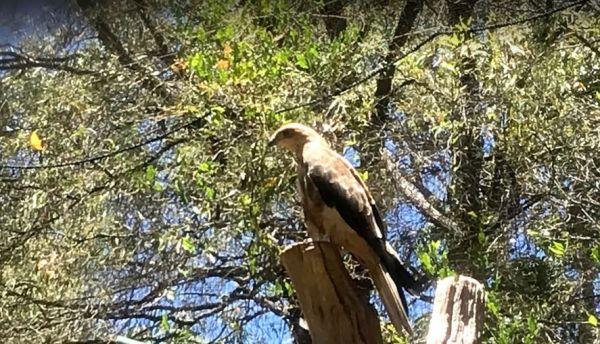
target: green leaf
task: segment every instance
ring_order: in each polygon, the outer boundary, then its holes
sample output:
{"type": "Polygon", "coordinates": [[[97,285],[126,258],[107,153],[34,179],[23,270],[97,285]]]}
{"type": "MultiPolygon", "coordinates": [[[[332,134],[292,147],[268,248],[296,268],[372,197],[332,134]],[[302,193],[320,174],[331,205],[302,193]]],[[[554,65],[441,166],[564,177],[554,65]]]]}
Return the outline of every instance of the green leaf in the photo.
{"type": "Polygon", "coordinates": [[[215,195],[215,190],[213,188],[209,187],[207,187],[204,191],[205,196],[207,200],[213,200],[215,195]]]}
{"type": "Polygon", "coordinates": [[[280,65],[283,65],[287,63],[288,61],[288,53],[285,51],[279,51],[275,54],[274,58],[275,62],[280,65]]]}
{"type": "Polygon", "coordinates": [[[194,244],[191,239],[187,236],[182,238],[182,245],[183,249],[187,251],[187,252],[194,253],[196,249],[195,245],[194,244]]]}
{"type": "Polygon", "coordinates": [[[154,180],[156,176],[157,172],[156,168],[152,165],[148,165],[146,169],[145,177],[147,181],[154,181],[154,180]]]}
{"type": "Polygon", "coordinates": [[[252,199],[249,194],[244,194],[240,196],[239,201],[241,205],[246,206],[250,205],[252,203],[252,199]]]}
{"type": "Polygon", "coordinates": [[[311,45],[309,49],[308,48],[305,54],[305,55],[310,58],[317,58],[318,56],[318,51],[315,45],[311,45]]]}
{"type": "Polygon", "coordinates": [[[457,275],[455,271],[446,266],[441,269],[440,270],[438,274],[439,278],[443,278],[457,275]]]}
{"type": "Polygon", "coordinates": [[[198,166],[198,170],[201,172],[207,172],[211,171],[212,167],[212,164],[209,162],[203,162],[198,166]]]}
{"type": "Polygon", "coordinates": [[[593,326],[596,327],[598,326],[598,319],[592,314],[590,314],[588,318],[588,323],[593,326]]]}
{"type": "Polygon", "coordinates": [[[591,254],[592,258],[596,263],[600,265],[600,245],[595,245],[591,250],[591,254]]]}
{"type": "Polygon", "coordinates": [[[164,187],[161,183],[157,182],[156,181],[153,185],[153,190],[159,192],[160,192],[164,191],[164,187]]]}
{"type": "Polygon", "coordinates": [[[211,105],[210,111],[214,113],[221,114],[225,113],[226,111],[227,110],[223,107],[219,105],[213,105],[212,107],[211,105]]]}
{"type": "Polygon", "coordinates": [[[487,307],[491,314],[498,316],[499,314],[499,309],[496,303],[490,300],[488,300],[487,305],[487,307]]]}
{"type": "Polygon", "coordinates": [[[448,42],[449,42],[451,46],[458,46],[462,41],[457,34],[453,34],[448,38],[448,42]]]}
{"type": "Polygon", "coordinates": [[[426,271],[433,274],[434,273],[434,269],[432,263],[432,261],[430,255],[426,252],[420,252],[418,255],[421,263],[426,271]]]}
{"type": "Polygon", "coordinates": [[[534,334],[537,332],[538,323],[537,322],[536,318],[532,315],[530,314],[527,318],[527,326],[529,333],[534,334]]]}
{"type": "Polygon", "coordinates": [[[484,244],[486,240],[486,237],[483,231],[484,230],[480,230],[478,234],[478,240],[480,244],[484,244]]]}
{"type": "Polygon", "coordinates": [[[305,55],[303,54],[296,54],[296,65],[301,68],[304,69],[308,69],[309,67],[308,61],[305,55]]]}
{"type": "Polygon", "coordinates": [[[168,317],[166,313],[163,313],[161,319],[161,321],[160,326],[163,331],[168,332],[170,328],[170,323],[169,325],[168,317]]]}
{"type": "Polygon", "coordinates": [[[230,24],[218,30],[215,36],[218,40],[222,42],[230,40],[233,36],[234,34],[234,30],[233,26],[230,24]]]}
{"type": "Polygon", "coordinates": [[[204,56],[200,53],[196,53],[190,58],[189,65],[191,69],[197,73],[200,77],[204,77],[208,76],[210,72],[209,69],[209,65],[206,60],[204,56]]]}
{"type": "Polygon", "coordinates": [[[550,245],[549,249],[553,254],[559,257],[560,257],[564,256],[565,252],[565,247],[562,243],[555,241],[550,245]]]}

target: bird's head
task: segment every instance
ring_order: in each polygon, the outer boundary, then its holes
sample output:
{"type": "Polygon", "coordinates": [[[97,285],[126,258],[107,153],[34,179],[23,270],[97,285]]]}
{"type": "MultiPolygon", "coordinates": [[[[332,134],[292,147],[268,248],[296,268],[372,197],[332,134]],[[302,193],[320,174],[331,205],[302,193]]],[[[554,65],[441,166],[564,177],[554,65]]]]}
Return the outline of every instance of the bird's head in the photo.
{"type": "Polygon", "coordinates": [[[322,143],[326,144],[325,140],[314,130],[311,128],[302,124],[296,123],[290,123],[284,125],[274,132],[270,138],[268,144],[270,146],[277,146],[298,154],[301,149],[306,143],[318,141],[322,143]]]}

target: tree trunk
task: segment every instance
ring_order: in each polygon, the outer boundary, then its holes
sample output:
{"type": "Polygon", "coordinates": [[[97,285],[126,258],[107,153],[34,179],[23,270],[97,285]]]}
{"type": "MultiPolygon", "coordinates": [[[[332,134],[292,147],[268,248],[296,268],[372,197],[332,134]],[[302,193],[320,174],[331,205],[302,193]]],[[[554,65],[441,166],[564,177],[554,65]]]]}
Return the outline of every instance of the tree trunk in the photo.
{"type": "Polygon", "coordinates": [[[483,285],[474,279],[464,276],[449,277],[439,281],[436,291],[433,309],[427,339],[427,344],[443,344],[450,343],[473,344],[480,343],[480,335],[483,325],[485,305],[484,304],[484,290],[483,285]]]}
{"type": "MultiPolygon", "coordinates": [[[[449,244],[448,259],[454,269],[481,279],[485,277],[485,273],[481,271],[473,258],[480,254],[481,247],[477,235],[482,225],[482,173],[484,165],[483,142],[480,134],[482,129],[483,121],[484,105],[480,83],[475,72],[476,66],[476,61],[474,57],[469,55],[460,59],[458,63],[459,77],[461,94],[450,116],[451,120],[459,123],[462,127],[451,147],[453,159],[452,187],[448,197],[451,202],[451,213],[456,214],[464,231],[462,237],[449,244]]],[[[448,12],[448,24],[453,27],[461,23],[467,23],[471,20],[476,21],[475,8],[478,0],[447,0],[448,12]]],[[[476,39],[473,35],[466,31],[465,40],[476,39]]]]}
{"type": "Polygon", "coordinates": [[[368,299],[360,294],[345,267],[336,246],[326,242],[306,242],[292,245],[286,248],[280,256],[282,263],[290,276],[295,288],[303,314],[308,326],[313,343],[333,344],[338,343],[350,344],[359,343],[382,343],[382,339],[378,316],[372,305],[369,304],[368,299]]]}
{"type": "Polygon", "coordinates": [[[393,79],[395,72],[395,66],[393,62],[400,53],[400,49],[405,45],[408,40],[408,35],[411,31],[416,20],[423,7],[423,0],[407,0],[404,8],[400,16],[394,31],[394,35],[390,42],[389,50],[385,58],[385,60],[388,65],[385,71],[378,77],[375,93],[376,102],[375,103],[376,113],[373,120],[378,125],[385,123],[389,116],[388,111],[388,107],[390,103],[390,98],[392,91],[393,79]]]}

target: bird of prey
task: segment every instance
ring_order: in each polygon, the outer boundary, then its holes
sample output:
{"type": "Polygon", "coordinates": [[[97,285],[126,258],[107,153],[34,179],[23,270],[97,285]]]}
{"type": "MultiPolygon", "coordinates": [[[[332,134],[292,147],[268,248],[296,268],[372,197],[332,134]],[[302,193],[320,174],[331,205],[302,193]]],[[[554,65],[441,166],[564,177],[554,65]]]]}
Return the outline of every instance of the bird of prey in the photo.
{"type": "Polygon", "coordinates": [[[357,258],[362,265],[366,267],[379,293],[392,322],[400,333],[403,329],[411,335],[412,331],[407,315],[407,304],[402,289],[415,293],[419,290],[418,282],[403,265],[394,250],[386,241],[384,225],[379,211],[366,185],[346,159],[331,149],[328,144],[316,131],[302,124],[292,123],[281,126],[270,138],[269,146],[275,145],[292,153],[297,164],[298,180],[298,189],[304,210],[304,218],[310,237],[314,240],[326,240],[341,246],[357,258]]]}

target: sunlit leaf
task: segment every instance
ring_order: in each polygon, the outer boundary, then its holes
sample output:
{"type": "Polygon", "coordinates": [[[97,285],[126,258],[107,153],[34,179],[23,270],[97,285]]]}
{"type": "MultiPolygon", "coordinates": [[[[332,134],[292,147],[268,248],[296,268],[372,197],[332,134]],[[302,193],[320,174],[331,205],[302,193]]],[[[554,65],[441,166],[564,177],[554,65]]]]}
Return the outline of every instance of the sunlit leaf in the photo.
{"type": "Polygon", "coordinates": [[[297,54],[296,57],[296,65],[301,68],[306,69],[310,68],[309,67],[308,61],[305,55],[303,54],[297,54]]]}
{"type": "Polygon", "coordinates": [[[161,320],[160,325],[162,330],[166,332],[167,332],[170,330],[170,326],[168,318],[168,315],[165,313],[163,313],[161,317],[161,320]]]}
{"type": "Polygon", "coordinates": [[[431,258],[427,252],[420,252],[418,256],[419,256],[419,260],[426,271],[431,274],[434,273],[434,269],[432,263],[431,258]]]}
{"type": "Polygon", "coordinates": [[[230,64],[229,60],[225,59],[220,59],[217,63],[216,65],[217,69],[221,70],[225,70],[229,68],[230,64]]]}
{"type": "Polygon", "coordinates": [[[29,143],[32,148],[33,149],[37,151],[42,151],[44,148],[42,140],[38,134],[37,131],[33,131],[30,135],[29,139],[29,143]]]}
{"type": "Polygon", "coordinates": [[[239,201],[241,205],[246,206],[250,205],[252,203],[252,199],[250,195],[246,194],[244,194],[240,196],[239,201]]]}
{"type": "Polygon", "coordinates": [[[155,166],[151,165],[150,165],[146,167],[146,171],[145,176],[147,181],[154,181],[157,173],[155,166]]]}
{"type": "Polygon", "coordinates": [[[594,261],[598,264],[600,265],[600,244],[595,246],[591,249],[591,256],[594,261]]]}
{"type": "Polygon", "coordinates": [[[198,169],[201,172],[207,172],[211,171],[212,167],[212,166],[211,162],[203,162],[199,164],[198,169]]]}
{"type": "Polygon", "coordinates": [[[550,245],[549,249],[552,253],[559,257],[562,257],[565,253],[565,247],[562,243],[555,241],[550,245]]]}
{"type": "Polygon", "coordinates": [[[233,49],[230,44],[226,43],[223,46],[223,55],[225,59],[229,59],[230,58],[233,51],[233,49]]]}
{"type": "Polygon", "coordinates": [[[183,249],[187,251],[187,252],[194,253],[196,248],[193,242],[190,238],[186,236],[187,237],[183,237],[181,242],[182,244],[183,249]]]}
{"type": "Polygon", "coordinates": [[[204,194],[207,200],[213,200],[215,196],[215,189],[210,187],[206,187],[208,188],[205,188],[205,192],[204,194]]]}

